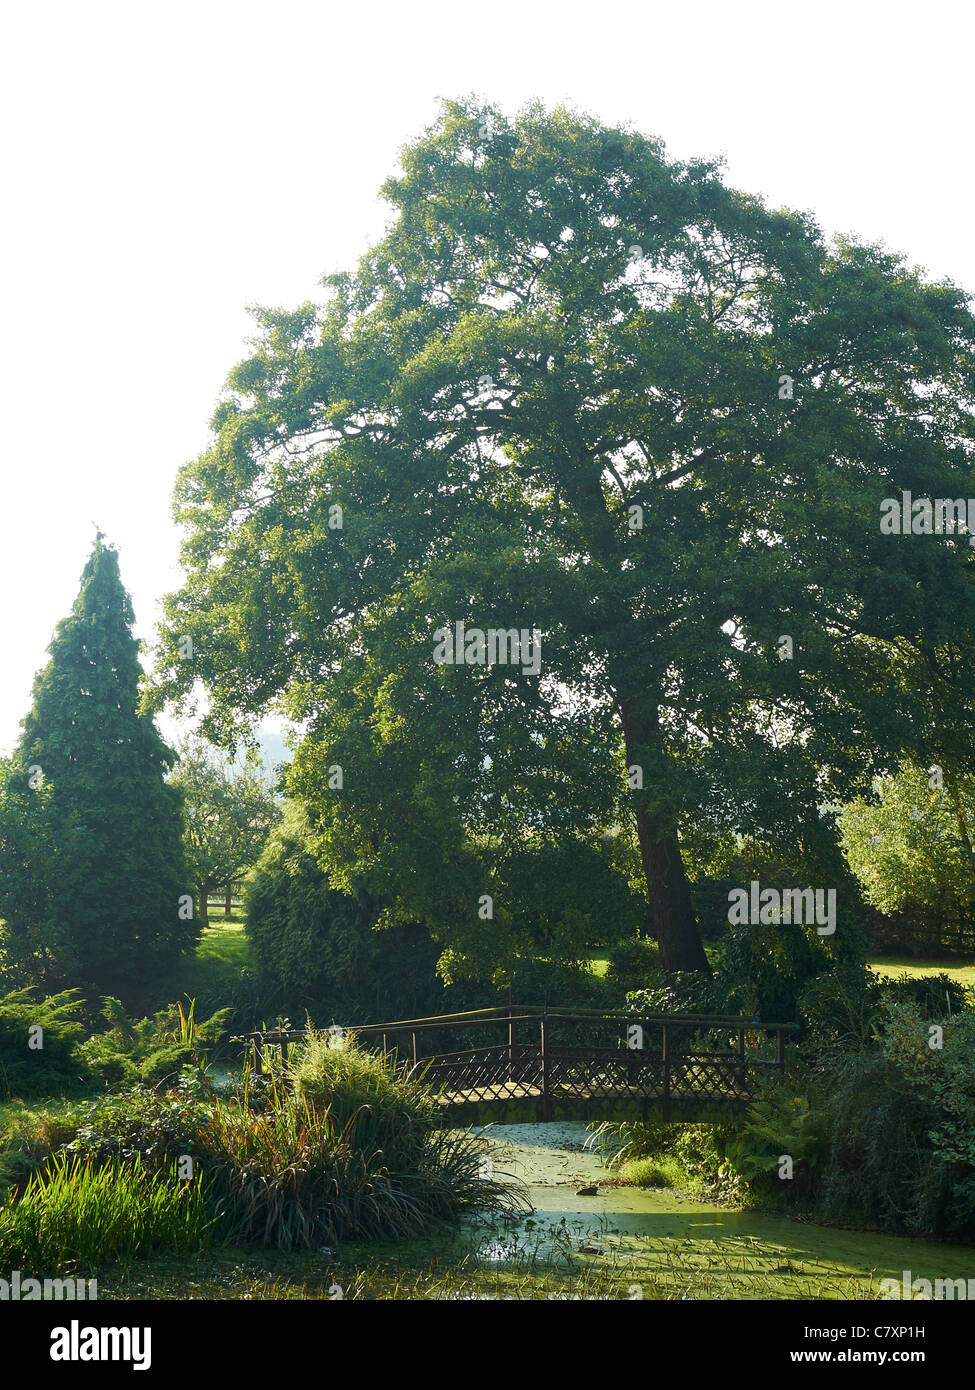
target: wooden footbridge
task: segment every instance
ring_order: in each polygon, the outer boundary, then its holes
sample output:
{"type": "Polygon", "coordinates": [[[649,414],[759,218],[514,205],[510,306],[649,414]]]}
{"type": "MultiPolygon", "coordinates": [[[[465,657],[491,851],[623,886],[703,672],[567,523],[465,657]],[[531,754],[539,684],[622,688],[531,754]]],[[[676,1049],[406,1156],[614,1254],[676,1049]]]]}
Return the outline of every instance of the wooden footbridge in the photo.
{"type": "MultiPolygon", "coordinates": [[[[359,1045],[389,1056],[403,1073],[432,1088],[449,1120],[532,1115],[535,1119],[586,1118],[615,1111],[660,1112],[664,1118],[685,1118],[691,1111],[741,1107],[758,1097],[763,1077],[784,1070],[786,1043],[797,1025],[721,1016],[606,1014],[533,1006],[508,1006],[449,1015],[332,1029],[333,1037],[353,1033],[359,1045]]],[[[305,1030],[257,1030],[238,1039],[250,1043],[258,1071],[268,1060],[267,1048],[277,1048],[284,1057],[288,1045],[305,1037],[305,1030]]]]}

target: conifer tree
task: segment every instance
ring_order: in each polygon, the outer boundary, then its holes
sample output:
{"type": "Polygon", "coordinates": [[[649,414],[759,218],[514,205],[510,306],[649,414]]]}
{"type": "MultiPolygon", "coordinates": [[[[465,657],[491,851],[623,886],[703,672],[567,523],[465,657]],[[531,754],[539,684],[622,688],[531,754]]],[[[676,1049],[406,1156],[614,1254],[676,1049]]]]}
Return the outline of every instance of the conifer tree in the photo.
{"type": "Polygon", "coordinates": [[[50,988],[69,986],[130,1000],[181,953],[193,948],[198,936],[182,845],[183,822],[181,796],[164,778],[175,760],[149,716],[139,712],[139,645],[131,630],[134,618],[130,599],[121,582],[117,554],[99,534],[82,576],[80,591],[70,615],[59,624],[49,651],[51,660],[35,679],[32,705],[7,777],[24,783],[18,790],[45,791],[45,843],[57,842],[58,854],[45,856],[37,871],[51,880],[44,885],[50,918],[44,931],[20,922],[16,900],[0,893],[0,918],[4,918],[7,961],[50,988]]]}

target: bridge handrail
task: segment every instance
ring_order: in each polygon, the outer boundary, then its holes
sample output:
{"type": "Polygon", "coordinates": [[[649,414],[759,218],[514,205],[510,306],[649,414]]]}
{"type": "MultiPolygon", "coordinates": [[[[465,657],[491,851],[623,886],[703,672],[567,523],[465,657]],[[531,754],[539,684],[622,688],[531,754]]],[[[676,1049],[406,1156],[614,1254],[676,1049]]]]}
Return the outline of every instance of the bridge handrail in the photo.
{"type": "Polygon", "coordinates": [[[585,1020],[590,1019],[617,1019],[630,1021],[677,1022],[697,1022],[771,1029],[780,1028],[794,1030],[798,1027],[797,1022],[768,1022],[742,1015],[714,1015],[699,1013],[648,1013],[623,1010],[604,1010],[566,1009],[541,1005],[506,1005],[488,1009],[461,1012],[430,1017],[349,1026],[356,1032],[391,1030],[400,1028],[458,1026],[468,1023],[491,1022],[507,1022],[510,1017],[526,1021],[536,1021],[541,1017],[585,1020]]]}
{"type": "MultiPolygon", "coordinates": [[[[621,1011],[567,1010],[543,1006],[513,1005],[430,1017],[365,1024],[350,1024],[345,1030],[357,1034],[414,1031],[431,1028],[447,1028],[521,1022],[527,1023],[553,1020],[574,1021],[615,1021],[646,1024],[704,1025],[736,1028],[751,1031],[797,1031],[797,1021],[773,1022],[742,1016],[681,1013],[656,1013],[621,1011]]],[[[233,1040],[242,1041],[260,1038],[279,1040],[297,1040],[306,1036],[308,1029],[257,1028],[233,1036],[233,1040]]]]}

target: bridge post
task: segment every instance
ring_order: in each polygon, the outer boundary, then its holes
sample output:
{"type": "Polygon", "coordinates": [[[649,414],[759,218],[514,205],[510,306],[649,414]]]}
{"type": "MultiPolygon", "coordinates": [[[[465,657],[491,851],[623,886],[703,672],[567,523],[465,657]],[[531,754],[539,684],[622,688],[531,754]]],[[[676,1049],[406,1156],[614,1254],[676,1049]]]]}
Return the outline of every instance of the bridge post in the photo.
{"type": "Polygon", "coordinates": [[[552,1099],[550,1091],[548,1055],[546,1044],[546,1026],[547,1012],[543,1011],[540,1021],[540,1045],[542,1076],[542,1110],[543,1118],[547,1121],[552,1119],[552,1099]]]}
{"type": "Polygon", "coordinates": [[[666,1123],[670,1117],[670,1066],[668,1042],[668,1027],[666,1021],[662,1025],[662,1075],[663,1097],[663,1116],[666,1123]]]}
{"type": "Polygon", "coordinates": [[[737,1041],[737,1052],[739,1059],[739,1065],[736,1071],[737,1086],[744,1091],[745,1085],[745,1045],[744,1029],[739,1027],[737,1041]]]}
{"type": "Polygon", "coordinates": [[[411,1035],[412,1039],[412,1055],[414,1068],[416,1068],[418,1064],[418,1059],[417,1036],[414,1030],[411,1035]]]}
{"type": "Polygon", "coordinates": [[[508,1016],[508,1061],[509,1081],[514,1081],[514,1067],[515,1028],[512,1008],[509,1003],[508,1016]]]}

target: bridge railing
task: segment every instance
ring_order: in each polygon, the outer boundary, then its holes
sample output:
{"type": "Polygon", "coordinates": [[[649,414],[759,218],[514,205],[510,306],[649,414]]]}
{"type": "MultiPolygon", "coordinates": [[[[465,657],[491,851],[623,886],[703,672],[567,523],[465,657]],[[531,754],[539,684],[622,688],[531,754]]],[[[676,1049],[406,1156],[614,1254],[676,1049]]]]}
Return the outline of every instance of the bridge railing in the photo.
{"type": "MultiPolygon", "coordinates": [[[[631,1098],[663,1103],[664,1112],[687,1103],[743,1103],[758,1096],[763,1075],[784,1070],[786,1042],[796,1029],[795,1023],[767,1023],[738,1016],[606,1013],[525,1005],[514,1005],[441,1016],[362,1025],[351,1028],[361,1046],[381,1052],[406,1074],[421,1079],[439,1092],[442,1105],[536,1098],[541,1114],[548,1118],[558,1097],[593,1100],[631,1098]]],[[[258,1070],[266,1045],[285,1046],[305,1036],[304,1030],[259,1030],[241,1038],[252,1043],[258,1070]]]]}

